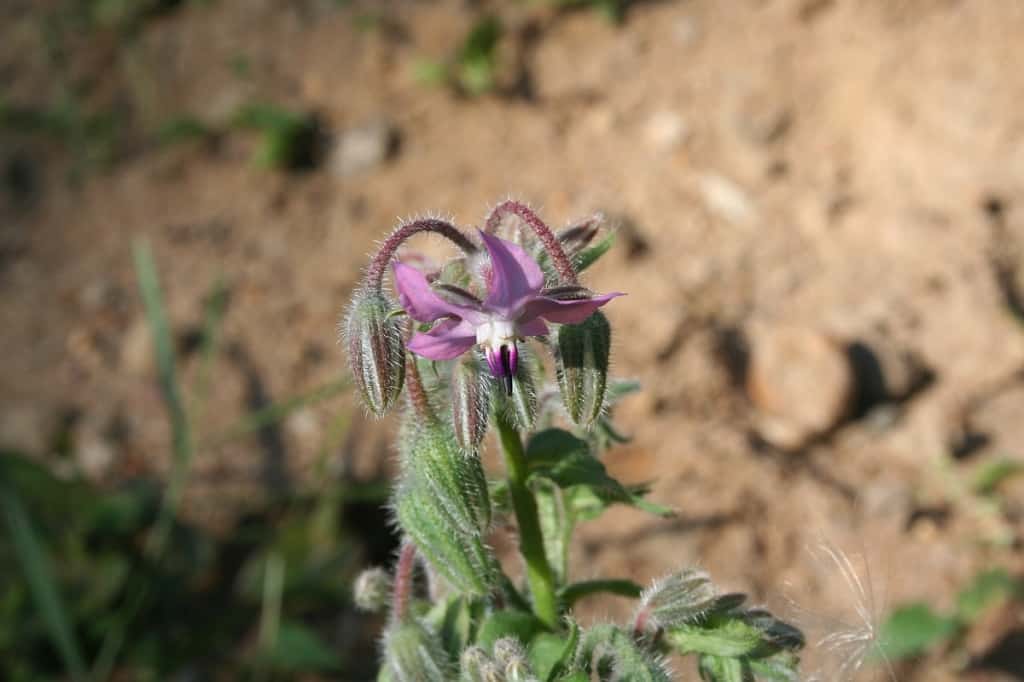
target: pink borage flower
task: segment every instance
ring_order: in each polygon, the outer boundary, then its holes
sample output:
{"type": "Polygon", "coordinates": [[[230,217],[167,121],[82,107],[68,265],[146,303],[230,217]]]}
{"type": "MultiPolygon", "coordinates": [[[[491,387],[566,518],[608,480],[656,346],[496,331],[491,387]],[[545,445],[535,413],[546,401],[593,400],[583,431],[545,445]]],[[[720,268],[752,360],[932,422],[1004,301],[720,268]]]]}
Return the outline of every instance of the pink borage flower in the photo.
{"type": "Polygon", "coordinates": [[[548,323],[575,324],[583,321],[611,299],[624,294],[618,292],[594,296],[584,288],[575,286],[544,289],[544,275],[538,264],[518,245],[484,232],[479,232],[490,258],[485,299],[481,300],[461,288],[442,284],[432,286],[421,271],[401,262],[394,263],[394,278],[401,305],[412,319],[425,323],[437,322],[429,331],[415,333],[407,345],[410,351],[435,361],[452,359],[478,345],[483,348],[491,374],[504,382],[506,391],[510,393],[518,361],[516,342],[526,337],[547,335],[548,323]]]}

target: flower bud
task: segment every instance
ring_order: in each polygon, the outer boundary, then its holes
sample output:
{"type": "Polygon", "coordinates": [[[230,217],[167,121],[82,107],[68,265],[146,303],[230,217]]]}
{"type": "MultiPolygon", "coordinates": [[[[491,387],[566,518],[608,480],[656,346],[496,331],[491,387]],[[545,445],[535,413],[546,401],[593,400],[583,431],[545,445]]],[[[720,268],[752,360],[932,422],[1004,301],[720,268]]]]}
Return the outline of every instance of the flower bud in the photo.
{"type": "Polygon", "coordinates": [[[402,326],[398,318],[391,314],[400,307],[382,293],[364,286],[356,291],[342,324],[342,334],[347,347],[353,378],[365,405],[377,416],[383,415],[398,396],[402,388],[404,376],[404,346],[402,326]]]}
{"type": "Polygon", "coordinates": [[[590,427],[601,413],[603,406],[609,365],[611,329],[607,318],[598,311],[578,325],[561,325],[558,330],[555,349],[556,363],[556,372],[564,406],[573,422],[581,426],[590,427]]]}
{"type": "Polygon", "coordinates": [[[385,632],[383,644],[386,668],[394,682],[447,682],[452,678],[449,674],[449,662],[439,637],[419,622],[408,621],[394,624],[385,632]]]}
{"type": "Polygon", "coordinates": [[[566,255],[572,258],[588,246],[597,234],[604,219],[603,215],[599,213],[585,219],[580,222],[560,231],[556,235],[566,255]]]}
{"type": "Polygon", "coordinates": [[[480,646],[472,646],[464,650],[460,658],[461,680],[465,682],[504,682],[504,678],[498,666],[487,655],[480,646]]]}
{"type": "Polygon", "coordinates": [[[390,575],[383,569],[379,567],[374,567],[361,572],[355,582],[353,592],[356,607],[363,611],[374,613],[383,611],[386,607],[391,594],[392,584],[390,575]]]}
{"type": "Polygon", "coordinates": [[[478,457],[466,454],[458,445],[448,426],[436,424],[405,428],[401,438],[402,476],[396,492],[395,507],[399,522],[434,569],[458,591],[482,596],[490,591],[495,579],[495,561],[484,541],[491,519],[491,510],[486,479],[478,457]]]}
{"type": "Polygon", "coordinates": [[[513,637],[503,637],[494,642],[493,651],[495,661],[499,667],[504,670],[505,679],[509,682],[526,682],[536,679],[527,661],[525,650],[519,641],[513,637]]]}
{"type": "Polygon", "coordinates": [[[692,569],[687,569],[654,581],[641,596],[635,622],[638,631],[653,630],[685,624],[697,620],[716,608],[716,589],[705,572],[692,569]]]}
{"type": "Polygon", "coordinates": [[[455,437],[461,447],[470,453],[477,449],[487,432],[490,407],[490,382],[486,373],[481,371],[480,364],[474,353],[467,353],[453,364],[451,382],[452,420],[455,437]]]}

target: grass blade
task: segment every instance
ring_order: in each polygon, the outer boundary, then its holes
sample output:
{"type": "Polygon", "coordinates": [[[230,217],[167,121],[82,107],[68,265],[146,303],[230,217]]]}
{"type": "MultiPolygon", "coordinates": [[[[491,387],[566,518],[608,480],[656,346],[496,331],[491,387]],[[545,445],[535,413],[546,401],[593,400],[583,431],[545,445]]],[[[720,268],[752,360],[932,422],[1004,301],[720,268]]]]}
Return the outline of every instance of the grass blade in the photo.
{"type": "Polygon", "coordinates": [[[185,482],[193,448],[189,422],[177,378],[175,358],[175,344],[166,315],[157,273],[150,248],[146,241],[137,241],[134,248],[135,269],[143,304],[153,340],[160,389],[170,421],[172,433],[172,452],[173,456],[170,479],[151,549],[157,554],[161,553],[176,513],[185,482]]]}
{"type": "Polygon", "coordinates": [[[16,554],[22,566],[30,591],[55,647],[59,653],[70,678],[74,680],[85,680],[84,661],[54,577],[48,556],[33,527],[20,497],[0,471],[0,504],[16,554]]]}
{"type": "Polygon", "coordinates": [[[227,303],[227,289],[222,278],[218,278],[215,283],[211,292],[206,301],[204,323],[201,340],[200,353],[200,365],[193,392],[191,418],[197,429],[201,429],[202,416],[209,394],[210,379],[213,362],[219,347],[221,326],[227,303]]]}
{"type": "Polygon", "coordinates": [[[351,384],[349,379],[345,378],[316,387],[309,391],[249,413],[221,434],[202,444],[203,447],[216,447],[259,430],[281,420],[297,410],[307,406],[314,405],[334,397],[348,390],[351,384]]]}

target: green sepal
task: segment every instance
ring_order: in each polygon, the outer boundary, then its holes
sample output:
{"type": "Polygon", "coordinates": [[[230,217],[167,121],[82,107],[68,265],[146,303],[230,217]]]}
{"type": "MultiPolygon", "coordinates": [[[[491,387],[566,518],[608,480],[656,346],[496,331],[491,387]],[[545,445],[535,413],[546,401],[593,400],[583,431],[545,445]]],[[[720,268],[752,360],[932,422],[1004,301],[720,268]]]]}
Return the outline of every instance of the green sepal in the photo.
{"type": "Polygon", "coordinates": [[[601,240],[583,249],[576,254],[572,256],[572,261],[575,268],[578,273],[582,272],[591,266],[605,254],[609,251],[614,244],[616,237],[615,232],[608,232],[601,240]]]}
{"type": "Polygon", "coordinates": [[[472,595],[485,595],[491,591],[497,580],[496,560],[484,541],[490,525],[491,511],[487,482],[478,457],[464,452],[455,441],[449,425],[436,423],[415,425],[407,421],[400,436],[402,475],[396,490],[394,506],[401,526],[414,540],[418,549],[438,572],[458,591],[472,595]]]}
{"type": "Polygon", "coordinates": [[[607,384],[611,345],[611,327],[607,319],[601,311],[597,311],[581,323],[560,325],[556,333],[554,346],[556,374],[564,408],[574,424],[590,429],[602,412],[607,384]]]}

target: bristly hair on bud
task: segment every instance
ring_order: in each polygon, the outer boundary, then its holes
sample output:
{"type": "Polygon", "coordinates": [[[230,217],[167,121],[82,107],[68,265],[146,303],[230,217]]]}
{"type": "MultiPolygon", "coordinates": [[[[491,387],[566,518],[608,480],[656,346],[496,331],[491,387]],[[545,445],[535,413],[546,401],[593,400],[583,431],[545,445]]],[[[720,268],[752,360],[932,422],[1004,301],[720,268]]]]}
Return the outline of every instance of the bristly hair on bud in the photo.
{"type": "Polygon", "coordinates": [[[454,433],[459,445],[468,452],[475,452],[486,435],[490,415],[492,383],[488,374],[482,370],[481,363],[477,353],[471,352],[454,361],[451,376],[451,410],[454,433]]]}
{"type": "Polygon", "coordinates": [[[400,306],[383,293],[364,286],[356,290],[341,325],[341,334],[348,353],[352,376],[363,402],[374,415],[382,416],[396,400],[403,386],[405,365],[405,352],[403,323],[395,313],[401,310],[400,306]]]}
{"type": "Polygon", "coordinates": [[[392,580],[387,571],[379,567],[372,567],[361,572],[355,582],[353,590],[354,601],[357,608],[363,611],[371,613],[378,613],[384,610],[390,601],[392,588],[392,580]]]}
{"type": "Polygon", "coordinates": [[[422,623],[415,620],[393,623],[385,633],[383,640],[384,664],[390,680],[394,682],[448,682],[452,679],[450,663],[439,636],[422,623]]]}
{"type": "Polygon", "coordinates": [[[492,591],[496,578],[496,560],[484,541],[492,518],[486,478],[477,455],[469,455],[459,446],[449,425],[435,420],[417,422],[407,419],[399,436],[402,474],[394,496],[394,508],[401,527],[413,540],[421,553],[438,573],[456,590],[467,594],[484,595],[492,591]]]}
{"type": "Polygon", "coordinates": [[[634,635],[639,636],[665,628],[693,622],[699,619],[715,608],[718,593],[706,572],[694,569],[686,569],[655,580],[642,594],[634,618],[634,635]]]}
{"type": "Polygon", "coordinates": [[[556,374],[565,409],[574,423],[585,428],[591,427],[601,414],[603,408],[610,360],[611,328],[607,319],[599,310],[580,323],[560,325],[555,344],[556,374]]]}

